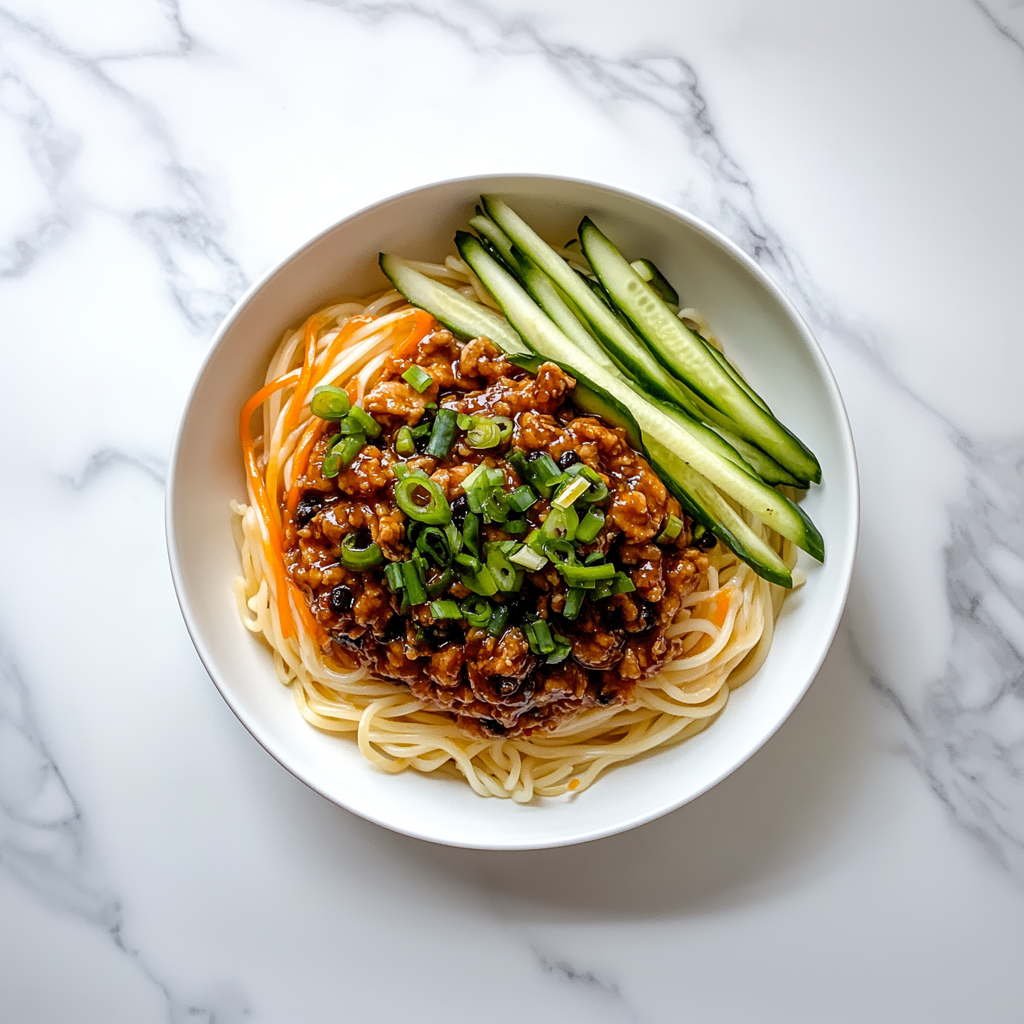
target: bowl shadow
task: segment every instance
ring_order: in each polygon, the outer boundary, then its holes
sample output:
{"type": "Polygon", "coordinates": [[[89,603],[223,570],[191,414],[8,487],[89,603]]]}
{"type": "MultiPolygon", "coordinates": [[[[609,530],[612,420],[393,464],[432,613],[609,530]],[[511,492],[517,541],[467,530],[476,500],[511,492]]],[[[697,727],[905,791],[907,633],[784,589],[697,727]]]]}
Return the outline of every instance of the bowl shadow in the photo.
{"type": "Polygon", "coordinates": [[[300,785],[316,808],[292,797],[290,815],[313,818],[318,841],[334,847],[342,860],[355,841],[366,855],[439,890],[491,904],[501,916],[563,921],[647,920],[705,913],[750,902],[798,883],[842,839],[843,820],[856,792],[866,751],[862,737],[867,735],[864,673],[852,654],[846,618],[811,689],[775,736],[741,768],[700,798],[660,819],[625,833],[576,846],[536,851],[480,851],[439,846],[391,832],[332,806],[300,785]]]}

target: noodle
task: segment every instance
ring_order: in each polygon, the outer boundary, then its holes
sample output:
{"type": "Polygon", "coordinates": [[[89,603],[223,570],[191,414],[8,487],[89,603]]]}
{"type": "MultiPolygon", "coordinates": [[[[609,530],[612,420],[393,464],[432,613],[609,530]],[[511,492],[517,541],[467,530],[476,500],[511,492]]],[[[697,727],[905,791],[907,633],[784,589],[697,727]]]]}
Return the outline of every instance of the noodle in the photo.
{"type": "MultiPolygon", "coordinates": [[[[653,677],[639,684],[629,704],[586,709],[551,732],[516,738],[482,739],[463,733],[449,716],[426,707],[403,685],[376,679],[364,668],[346,668],[320,650],[321,631],[297,586],[281,570],[282,504],[291,500],[320,429],[307,405],[316,385],[346,386],[357,401],[371,387],[390,351],[408,341],[411,309],[399,293],[391,290],[368,302],[344,301],[324,308],[283,337],[269,362],[259,437],[252,438],[247,504],[232,502],[242,573],[234,585],[239,615],[246,628],[269,643],[278,680],[292,690],[299,713],[316,729],[353,737],[364,757],[385,773],[409,770],[463,777],[477,795],[510,798],[517,803],[583,791],[609,768],[681,741],[703,730],[722,712],[732,691],[752,677],[766,658],[785,590],[765,581],[720,544],[707,553],[711,564],[698,589],[685,597],[669,636],[681,639],[682,654],[653,677]]],[[[417,263],[416,268],[493,307],[493,302],[464,262],[449,256],[444,265],[417,263]]],[[[745,513],[746,522],[778,551],[788,566],[795,565],[795,548],[745,513]]],[[[687,309],[681,315],[707,329],[699,312],[687,309]]]]}

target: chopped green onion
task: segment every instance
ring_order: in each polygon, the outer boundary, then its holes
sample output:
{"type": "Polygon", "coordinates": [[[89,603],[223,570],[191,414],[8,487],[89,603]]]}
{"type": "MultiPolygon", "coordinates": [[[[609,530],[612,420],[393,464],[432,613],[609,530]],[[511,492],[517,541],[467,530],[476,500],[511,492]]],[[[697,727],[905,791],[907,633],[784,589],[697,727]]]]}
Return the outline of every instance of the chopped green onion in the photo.
{"type": "Polygon", "coordinates": [[[428,597],[434,598],[446,591],[454,580],[455,576],[454,572],[449,566],[443,570],[440,576],[433,576],[425,585],[428,597]]]}
{"type": "Polygon", "coordinates": [[[375,419],[358,406],[353,406],[348,415],[348,420],[355,422],[366,436],[371,439],[379,436],[381,432],[381,428],[375,419]]]}
{"type": "Polygon", "coordinates": [[[413,559],[400,562],[405,586],[405,592],[409,599],[411,605],[418,605],[424,603],[427,597],[424,581],[420,573],[418,565],[413,559]]]}
{"type": "Polygon", "coordinates": [[[544,553],[552,562],[558,568],[575,565],[576,561],[575,547],[568,540],[555,538],[544,542],[542,549],[544,553]]]}
{"type": "Polygon", "coordinates": [[[521,479],[527,481],[527,468],[529,464],[525,452],[517,448],[513,448],[506,454],[505,458],[514,468],[521,479]]]}
{"type": "Polygon", "coordinates": [[[430,387],[434,382],[434,378],[420,367],[416,365],[411,365],[401,376],[408,383],[419,393],[422,393],[430,387]]]}
{"type": "Polygon", "coordinates": [[[528,525],[526,519],[515,519],[513,520],[507,520],[502,526],[503,531],[511,535],[518,535],[526,532],[528,525]]]}
{"type": "Polygon", "coordinates": [[[424,407],[426,411],[432,412],[436,412],[438,408],[438,404],[433,401],[427,403],[424,407]]]}
{"type": "Polygon", "coordinates": [[[566,474],[571,477],[583,477],[590,481],[592,488],[583,495],[582,500],[584,504],[600,504],[608,498],[610,491],[602,476],[593,468],[582,463],[577,463],[566,470],[566,474]]]}
{"type": "Polygon", "coordinates": [[[555,649],[555,642],[546,621],[542,619],[538,619],[526,624],[524,628],[531,650],[536,654],[551,654],[555,649]]]}
{"type": "Polygon", "coordinates": [[[457,413],[453,410],[443,408],[438,410],[427,446],[425,450],[426,454],[443,460],[447,457],[455,437],[456,419],[457,413]]]}
{"type": "Polygon", "coordinates": [[[542,497],[550,499],[556,481],[562,476],[561,472],[550,456],[545,453],[535,460],[527,462],[526,467],[527,480],[542,497]]]}
{"type": "Polygon", "coordinates": [[[415,441],[409,426],[402,426],[397,433],[395,441],[395,450],[397,454],[405,456],[411,455],[415,453],[415,441]]]}
{"type": "Polygon", "coordinates": [[[670,514],[663,529],[656,539],[656,543],[668,543],[677,539],[681,532],[684,524],[683,520],[680,517],[670,514]]]}
{"type": "Polygon", "coordinates": [[[588,565],[601,564],[605,561],[605,557],[603,553],[598,550],[587,555],[584,559],[583,565],[588,565]]]}
{"type": "Polygon", "coordinates": [[[465,548],[474,554],[478,555],[480,550],[479,545],[479,533],[480,521],[477,515],[468,512],[463,522],[462,535],[465,548]]]}
{"type": "Polygon", "coordinates": [[[538,499],[532,488],[526,485],[522,485],[509,493],[508,500],[510,507],[520,512],[524,512],[534,505],[538,499]]]}
{"type": "Polygon", "coordinates": [[[420,532],[416,540],[416,550],[430,557],[438,566],[445,567],[451,563],[452,557],[451,543],[445,531],[437,526],[428,526],[420,532]]]}
{"type": "Polygon", "coordinates": [[[424,523],[436,525],[447,525],[451,520],[451,508],[440,486],[424,474],[415,473],[407,476],[395,485],[395,501],[410,518],[424,523]],[[426,501],[417,500],[421,492],[426,492],[426,501]]]}
{"type": "Polygon", "coordinates": [[[601,565],[583,566],[566,565],[558,567],[569,586],[577,586],[584,585],[588,582],[593,582],[614,577],[616,571],[614,564],[606,563],[601,565]]]}
{"type": "Polygon", "coordinates": [[[508,606],[499,604],[494,607],[487,629],[488,634],[492,636],[499,637],[503,634],[510,615],[510,610],[508,606]]]}
{"type": "Polygon", "coordinates": [[[553,638],[555,643],[554,649],[547,659],[545,664],[552,665],[556,665],[561,663],[568,657],[572,650],[572,643],[569,638],[565,637],[560,634],[555,633],[553,638]]]}
{"type": "Polygon", "coordinates": [[[432,601],[430,605],[430,612],[434,619],[445,620],[455,620],[460,619],[464,616],[462,610],[457,602],[453,600],[432,601]]]}
{"type": "Polygon", "coordinates": [[[330,452],[324,458],[322,463],[321,472],[322,476],[327,479],[337,477],[340,465],[340,457],[338,453],[330,452]]]}
{"type": "Polygon", "coordinates": [[[345,437],[333,451],[339,456],[339,462],[342,467],[348,467],[356,458],[366,441],[366,436],[363,434],[356,434],[345,437]]]}
{"type": "Polygon", "coordinates": [[[378,544],[371,541],[367,546],[359,546],[359,533],[349,533],[343,540],[341,546],[342,563],[346,568],[357,571],[362,571],[380,564],[384,561],[383,554],[378,544]]]}
{"type": "Polygon", "coordinates": [[[515,564],[519,565],[532,572],[537,571],[544,567],[547,563],[548,559],[544,556],[534,551],[526,545],[524,545],[509,556],[509,561],[515,564]]]}
{"type": "Polygon", "coordinates": [[[586,593],[585,589],[570,587],[562,613],[565,618],[571,621],[576,619],[582,606],[586,593]]]}
{"type": "Polygon", "coordinates": [[[310,410],[313,415],[326,420],[335,421],[340,420],[348,414],[350,406],[350,400],[346,390],[330,385],[324,385],[315,388],[310,403],[310,410]]]}
{"type": "Polygon", "coordinates": [[[393,562],[389,562],[384,570],[384,574],[389,587],[394,594],[405,587],[405,583],[401,563],[393,562]]]}
{"type": "Polygon", "coordinates": [[[590,481],[581,476],[577,476],[561,488],[555,497],[553,503],[556,507],[565,508],[569,507],[591,487],[590,481]]]}
{"type": "Polygon", "coordinates": [[[542,541],[561,538],[571,541],[575,539],[576,533],[579,523],[578,515],[571,507],[565,509],[553,505],[549,510],[540,530],[542,541]]]}
{"type": "MultiPolygon", "coordinates": [[[[497,446],[502,439],[501,428],[495,418],[465,414],[459,413],[457,421],[458,428],[468,432],[465,440],[468,446],[475,449],[485,449],[497,446]]],[[[507,421],[510,425],[512,421],[507,421]]]]}
{"type": "Polygon", "coordinates": [[[625,573],[620,571],[616,573],[613,579],[611,589],[612,594],[618,594],[635,592],[636,588],[629,576],[625,573]]]}
{"type": "Polygon", "coordinates": [[[464,576],[461,581],[471,592],[486,597],[493,596],[498,590],[498,584],[486,565],[473,576],[464,576]]]}
{"type": "Polygon", "coordinates": [[[462,608],[463,616],[471,627],[484,629],[492,619],[492,604],[485,598],[477,594],[463,601],[462,608]]]}
{"type": "Polygon", "coordinates": [[[401,481],[410,475],[410,470],[407,464],[399,463],[392,466],[392,470],[397,480],[401,481]]]}
{"type": "Polygon", "coordinates": [[[503,416],[495,416],[492,421],[499,427],[499,443],[503,443],[511,437],[514,430],[514,423],[510,418],[503,416]]]}
{"type": "Polygon", "coordinates": [[[482,484],[486,485],[489,479],[488,472],[488,468],[485,463],[481,463],[463,480],[462,486],[468,497],[469,492],[475,490],[482,484]]]}
{"type": "Polygon", "coordinates": [[[606,521],[605,513],[596,509],[590,509],[582,519],[576,531],[576,539],[579,543],[588,544],[595,540],[604,526],[606,521]]]}
{"type": "Polygon", "coordinates": [[[505,592],[518,591],[522,585],[523,575],[521,570],[511,564],[507,556],[495,547],[487,554],[487,568],[492,575],[499,589],[505,592]]]}
{"type": "Polygon", "coordinates": [[[470,554],[464,552],[454,556],[453,563],[461,572],[473,575],[479,572],[483,564],[480,559],[470,554]]]}
{"type": "Polygon", "coordinates": [[[494,491],[486,496],[480,504],[480,511],[483,515],[485,522],[494,523],[503,523],[507,520],[508,512],[508,501],[507,494],[502,491],[494,491]]]}
{"type": "Polygon", "coordinates": [[[432,421],[426,421],[409,430],[413,438],[418,439],[429,434],[432,428],[432,421]]]}

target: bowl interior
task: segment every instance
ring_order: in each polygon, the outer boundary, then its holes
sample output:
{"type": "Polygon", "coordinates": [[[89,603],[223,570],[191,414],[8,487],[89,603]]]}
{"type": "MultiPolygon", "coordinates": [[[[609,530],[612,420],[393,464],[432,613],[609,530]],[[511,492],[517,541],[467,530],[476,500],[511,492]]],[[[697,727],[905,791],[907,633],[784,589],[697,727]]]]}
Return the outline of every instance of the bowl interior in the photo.
{"type": "Polygon", "coordinates": [[[379,203],[328,229],[274,270],[243,299],[219,330],[184,414],[172,466],[168,496],[168,530],[171,565],[183,613],[200,656],[226,701],[258,741],[290,771],[332,801],[389,828],[438,842],[481,848],[532,848],[572,843],[628,829],[695,798],[744,762],[779,727],[806,690],[829,647],[845,601],[856,543],[858,504],[855,458],[846,415],[831,372],[805,324],[775,285],[738,249],[690,217],[651,201],[598,184],[543,177],[513,176],[464,179],[425,187],[379,203]],[[267,361],[282,332],[331,299],[377,291],[386,283],[375,262],[381,249],[414,258],[439,260],[454,251],[453,236],[471,217],[480,191],[499,192],[547,238],[559,242],[572,238],[581,217],[588,213],[630,258],[651,257],[680,291],[681,300],[701,310],[744,375],[821,459],[824,484],[811,490],[803,504],[824,535],[829,555],[823,567],[800,555],[808,583],[787,599],[769,657],[757,676],[733,695],[725,711],[709,729],[680,745],[613,771],[579,796],[524,806],[478,797],[462,782],[415,774],[386,775],[365,762],[352,741],[322,734],[307,725],[274,675],[268,650],[238,621],[232,589],[239,563],[231,532],[229,501],[246,496],[236,427],[238,410],[261,383],[267,361]]]}

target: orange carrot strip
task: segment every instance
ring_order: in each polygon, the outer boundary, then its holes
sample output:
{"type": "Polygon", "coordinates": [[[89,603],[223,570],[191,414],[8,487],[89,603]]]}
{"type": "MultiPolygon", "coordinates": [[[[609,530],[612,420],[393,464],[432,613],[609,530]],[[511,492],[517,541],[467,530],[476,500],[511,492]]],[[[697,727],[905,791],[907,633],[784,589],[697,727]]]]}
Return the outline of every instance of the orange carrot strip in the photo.
{"type": "Polygon", "coordinates": [[[434,327],[437,322],[434,317],[422,310],[415,307],[407,311],[407,315],[412,322],[408,334],[405,339],[393,347],[391,354],[392,358],[406,358],[412,354],[418,344],[434,327]]]}
{"type": "Polygon", "coordinates": [[[251,419],[254,412],[274,393],[296,382],[300,376],[300,370],[293,370],[257,391],[243,406],[240,414],[239,433],[246,468],[258,509],[269,536],[270,546],[267,552],[274,574],[282,633],[285,638],[293,636],[293,625],[288,598],[286,570],[281,549],[280,531],[275,518],[272,514],[265,485],[258,466],[251,431],[251,419]]]}
{"type": "Polygon", "coordinates": [[[375,318],[364,313],[350,318],[330,344],[322,364],[325,367],[329,367],[342,349],[348,342],[352,335],[360,328],[372,322],[375,318]]]}
{"type": "Polygon", "coordinates": [[[316,337],[319,330],[327,320],[323,316],[313,315],[306,321],[305,328],[306,347],[302,371],[284,422],[284,436],[288,435],[295,429],[313,374],[316,351],[316,337]]]}
{"type": "MultiPolygon", "coordinates": [[[[714,608],[705,617],[720,629],[725,623],[731,604],[727,591],[723,591],[716,597],[714,608]]],[[[704,634],[701,638],[688,653],[691,656],[702,652],[712,645],[714,641],[709,634],[704,634]]]]}
{"type": "Polygon", "coordinates": [[[326,426],[326,421],[315,418],[306,430],[297,447],[293,462],[294,480],[286,496],[284,526],[286,533],[286,540],[290,543],[294,538],[294,515],[300,493],[299,480],[304,474],[307,467],[312,450],[322,434],[326,426]]]}

